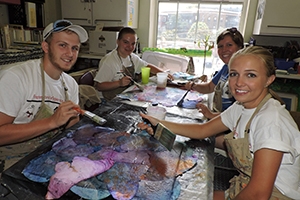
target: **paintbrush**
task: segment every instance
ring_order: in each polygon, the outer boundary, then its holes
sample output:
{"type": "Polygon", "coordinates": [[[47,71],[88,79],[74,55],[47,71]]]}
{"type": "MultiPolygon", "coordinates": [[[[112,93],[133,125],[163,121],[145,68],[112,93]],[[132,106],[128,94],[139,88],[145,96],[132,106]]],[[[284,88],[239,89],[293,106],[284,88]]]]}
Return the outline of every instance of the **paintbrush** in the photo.
{"type": "Polygon", "coordinates": [[[142,91],[144,91],[144,87],[135,81],[131,78],[132,82],[142,91]]]}
{"type": "MultiPolygon", "coordinates": [[[[131,81],[140,89],[138,90],[144,91],[144,87],[140,84],[133,80],[133,78],[129,76],[127,77],[130,77],[131,81]]],[[[127,76],[124,72],[121,73],[125,76],[127,76]]]]}
{"type": "Polygon", "coordinates": [[[182,107],[184,100],[186,96],[190,90],[187,90],[180,100],[177,102],[177,106],[180,107],[182,107]]]}
{"type": "Polygon", "coordinates": [[[172,150],[176,137],[177,136],[173,133],[166,127],[161,123],[158,123],[156,126],[152,125],[148,119],[143,118],[143,119],[146,123],[150,124],[153,130],[154,134],[152,136],[157,140],[165,147],[170,151],[172,150]]]}
{"type": "Polygon", "coordinates": [[[186,92],[181,99],[177,102],[177,106],[180,107],[182,107],[184,100],[189,91],[192,89],[195,83],[193,81],[192,83],[189,90],[186,91],[186,92]]]}
{"type": "Polygon", "coordinates": [[[84,110],[77,107],[74,107],[76,108],[72,108],[75,110],[82,115],[83,115],[89,118],[93,121],[101,125],[105,124],[107,121],[107,120],[89,111],[84,110]]]}

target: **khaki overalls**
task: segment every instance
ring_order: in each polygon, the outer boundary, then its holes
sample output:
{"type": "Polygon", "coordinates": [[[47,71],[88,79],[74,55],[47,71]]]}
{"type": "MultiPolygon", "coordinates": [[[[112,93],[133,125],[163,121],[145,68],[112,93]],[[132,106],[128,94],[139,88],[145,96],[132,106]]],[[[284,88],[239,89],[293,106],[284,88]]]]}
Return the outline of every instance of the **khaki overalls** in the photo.
{"type": "MultiPolygon", "coordinates": [[[[230,187],[227,191],[229,196],[225,199],[228,200],[234,199],[234,198],[242,189],[246,187],[250,180],[251,176],[253,160],[252,156],[249,149],[249,130],[251,122],[254,117],[259,111],[264,104],[271,98],[271,94],[268,94],[261,102],[256,109],[246,125],[244,138],[240,138],[236,139],[234,137],[234,131],[224,136],[225,142],[228,152],[229,156],[233,162],[234,166],[237,168],[240,173],[239,176],[234,176],[230,181],[230,187]]],[[[275,186],[274,186],[272,194],[270,200],[289,200],[291,199],[281,194],[275,186]]],[[[240,119],[240,117],[236,125],[237,128],[240,119]]]]}
{"type": "MultiPolygon", "coordinates": [[[[116,95],[121,93],[129,87],[127,86],[123,86],[125,87],[118,87],[118,88],[107,91],[103,91],[102,94],[104,98],[108,100],[112,100],[112,99],[117,96],[116,95]]],[[[131,57],[130,55],[131,66],[127,67],[125,67],[121,59],[122,58],[120,58],[122,65],[123,72],[128,76],[129,76],[133,79],[135,79],[135,67],[131,57]]]]}
{"type": "Polygon", "coordinates": [[[217,112],[222,112],[222,91],[225,83],[221,81],[219,81],[215,87],[214,89],[213,104],[213,110],[217,112]]]}

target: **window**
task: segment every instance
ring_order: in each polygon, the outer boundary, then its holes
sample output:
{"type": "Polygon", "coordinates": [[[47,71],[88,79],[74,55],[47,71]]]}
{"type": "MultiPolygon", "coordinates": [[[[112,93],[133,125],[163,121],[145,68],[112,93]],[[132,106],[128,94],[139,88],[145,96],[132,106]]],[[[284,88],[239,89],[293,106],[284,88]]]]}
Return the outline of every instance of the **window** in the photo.
{"type": "MultiPolygon", "coordinates": [[[[225,1],[219,0],[189,0],[191,1],[184,0],[170,1],[162,0],[158,0],[158,19],[157,28],[156,47],[161,48],[182,48],[184,47],[188,49],[203,49],[205,48],[196,44],[207,36],[210,36],[209,40],[215,42],[217,37],[225,28],[236,27],[240,30],[240,23],[242,18],[243,4],[244,0],[229,0],[225,1]]],[[[209,68],[215,66],[214,68],[220,68],[223,64],[218,57],[216,50],[216,44],[211,57],[212,58],[207,58],[205,68],[209,68]]],[[[203,58],[194,58],[195,65],[203,65],[203,58]]],[[[212,72],[219,69],[211,69],[212,72]]],[[[197,67],[199,71],[201,67],[197,67]]]]}

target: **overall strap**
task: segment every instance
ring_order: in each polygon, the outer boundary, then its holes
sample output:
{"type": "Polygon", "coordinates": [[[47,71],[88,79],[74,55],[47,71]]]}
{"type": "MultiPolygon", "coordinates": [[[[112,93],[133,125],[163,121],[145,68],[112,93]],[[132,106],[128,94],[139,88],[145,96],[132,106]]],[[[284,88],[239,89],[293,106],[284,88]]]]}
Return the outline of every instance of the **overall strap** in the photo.
{"type": "Polygon", "coordinates": [[[43,60],[41,60],[40,66],[41,70],[42,80],[42,104],[46,103],[45,102],[45,77],[44,72],[45,74],[43,64],[43,60]]]}
{"type": "Polygon", "coordinates": [[[261,108],[272,96],[269,92],[259,104],[258,106],[252,115],[247,124],[245,128],[245,134],[248,134],[250,129],[250,127],[252,120],[257,113],[258,113],[261,108]]]}
{"type": "Polygon", "coordinates": [[[68,89],[63,79],[63,77],[61,74],[61,79],[64,90],[65,97],[65,101],[69,100],[69,96],[67,92],[68,90],[68,89]]]}
{"type": "MultiPolygon", "coordinates": [[[[42,78],[42,104],[46,103],[45,102],[45,80],[44,69],[42,61],[41,61],[40,65],[42,78]]],[[[63,79],[63,77],[61,74],[61,79],[62,85],[64,89],[65,99],[65,101],[69,100],[69,96],[67,92],[68,90],[68,89],[63,79]]]]}

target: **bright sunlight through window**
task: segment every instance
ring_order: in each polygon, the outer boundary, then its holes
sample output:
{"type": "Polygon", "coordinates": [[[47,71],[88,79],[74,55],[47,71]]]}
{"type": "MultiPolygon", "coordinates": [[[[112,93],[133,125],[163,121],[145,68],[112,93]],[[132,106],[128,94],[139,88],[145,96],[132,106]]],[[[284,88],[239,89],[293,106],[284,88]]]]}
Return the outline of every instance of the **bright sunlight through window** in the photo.
{"type": "MultiPolygon", "coordinates": [[[[243,6],[243,1],[239,2],[225,2],[213,0],[204,2],[200,1],[196,2],[186,3],[187,1],[180,0],[182,1],[171,2],[159,1],[158,9],[157,42],[156,44],[157,48],[177,48],[198,49],[202,49],[196,44],[207,36],[209,36],[210,41],[216,42],[216,39],[220,32],[221,32],[227,28],[235,27],[239,30],[240,19],[243,6]]],[[[210,75],[221,68],[223,64],[221,60],[218,57],[215,44],[215,48],[213,49],[212,56],[206,59],[205,70],[205,74],[210,75]]],[[[196,71],[202,71],[203,62],[203,58],[194,57],[194,62],[196,66],[196,71]]]]}

